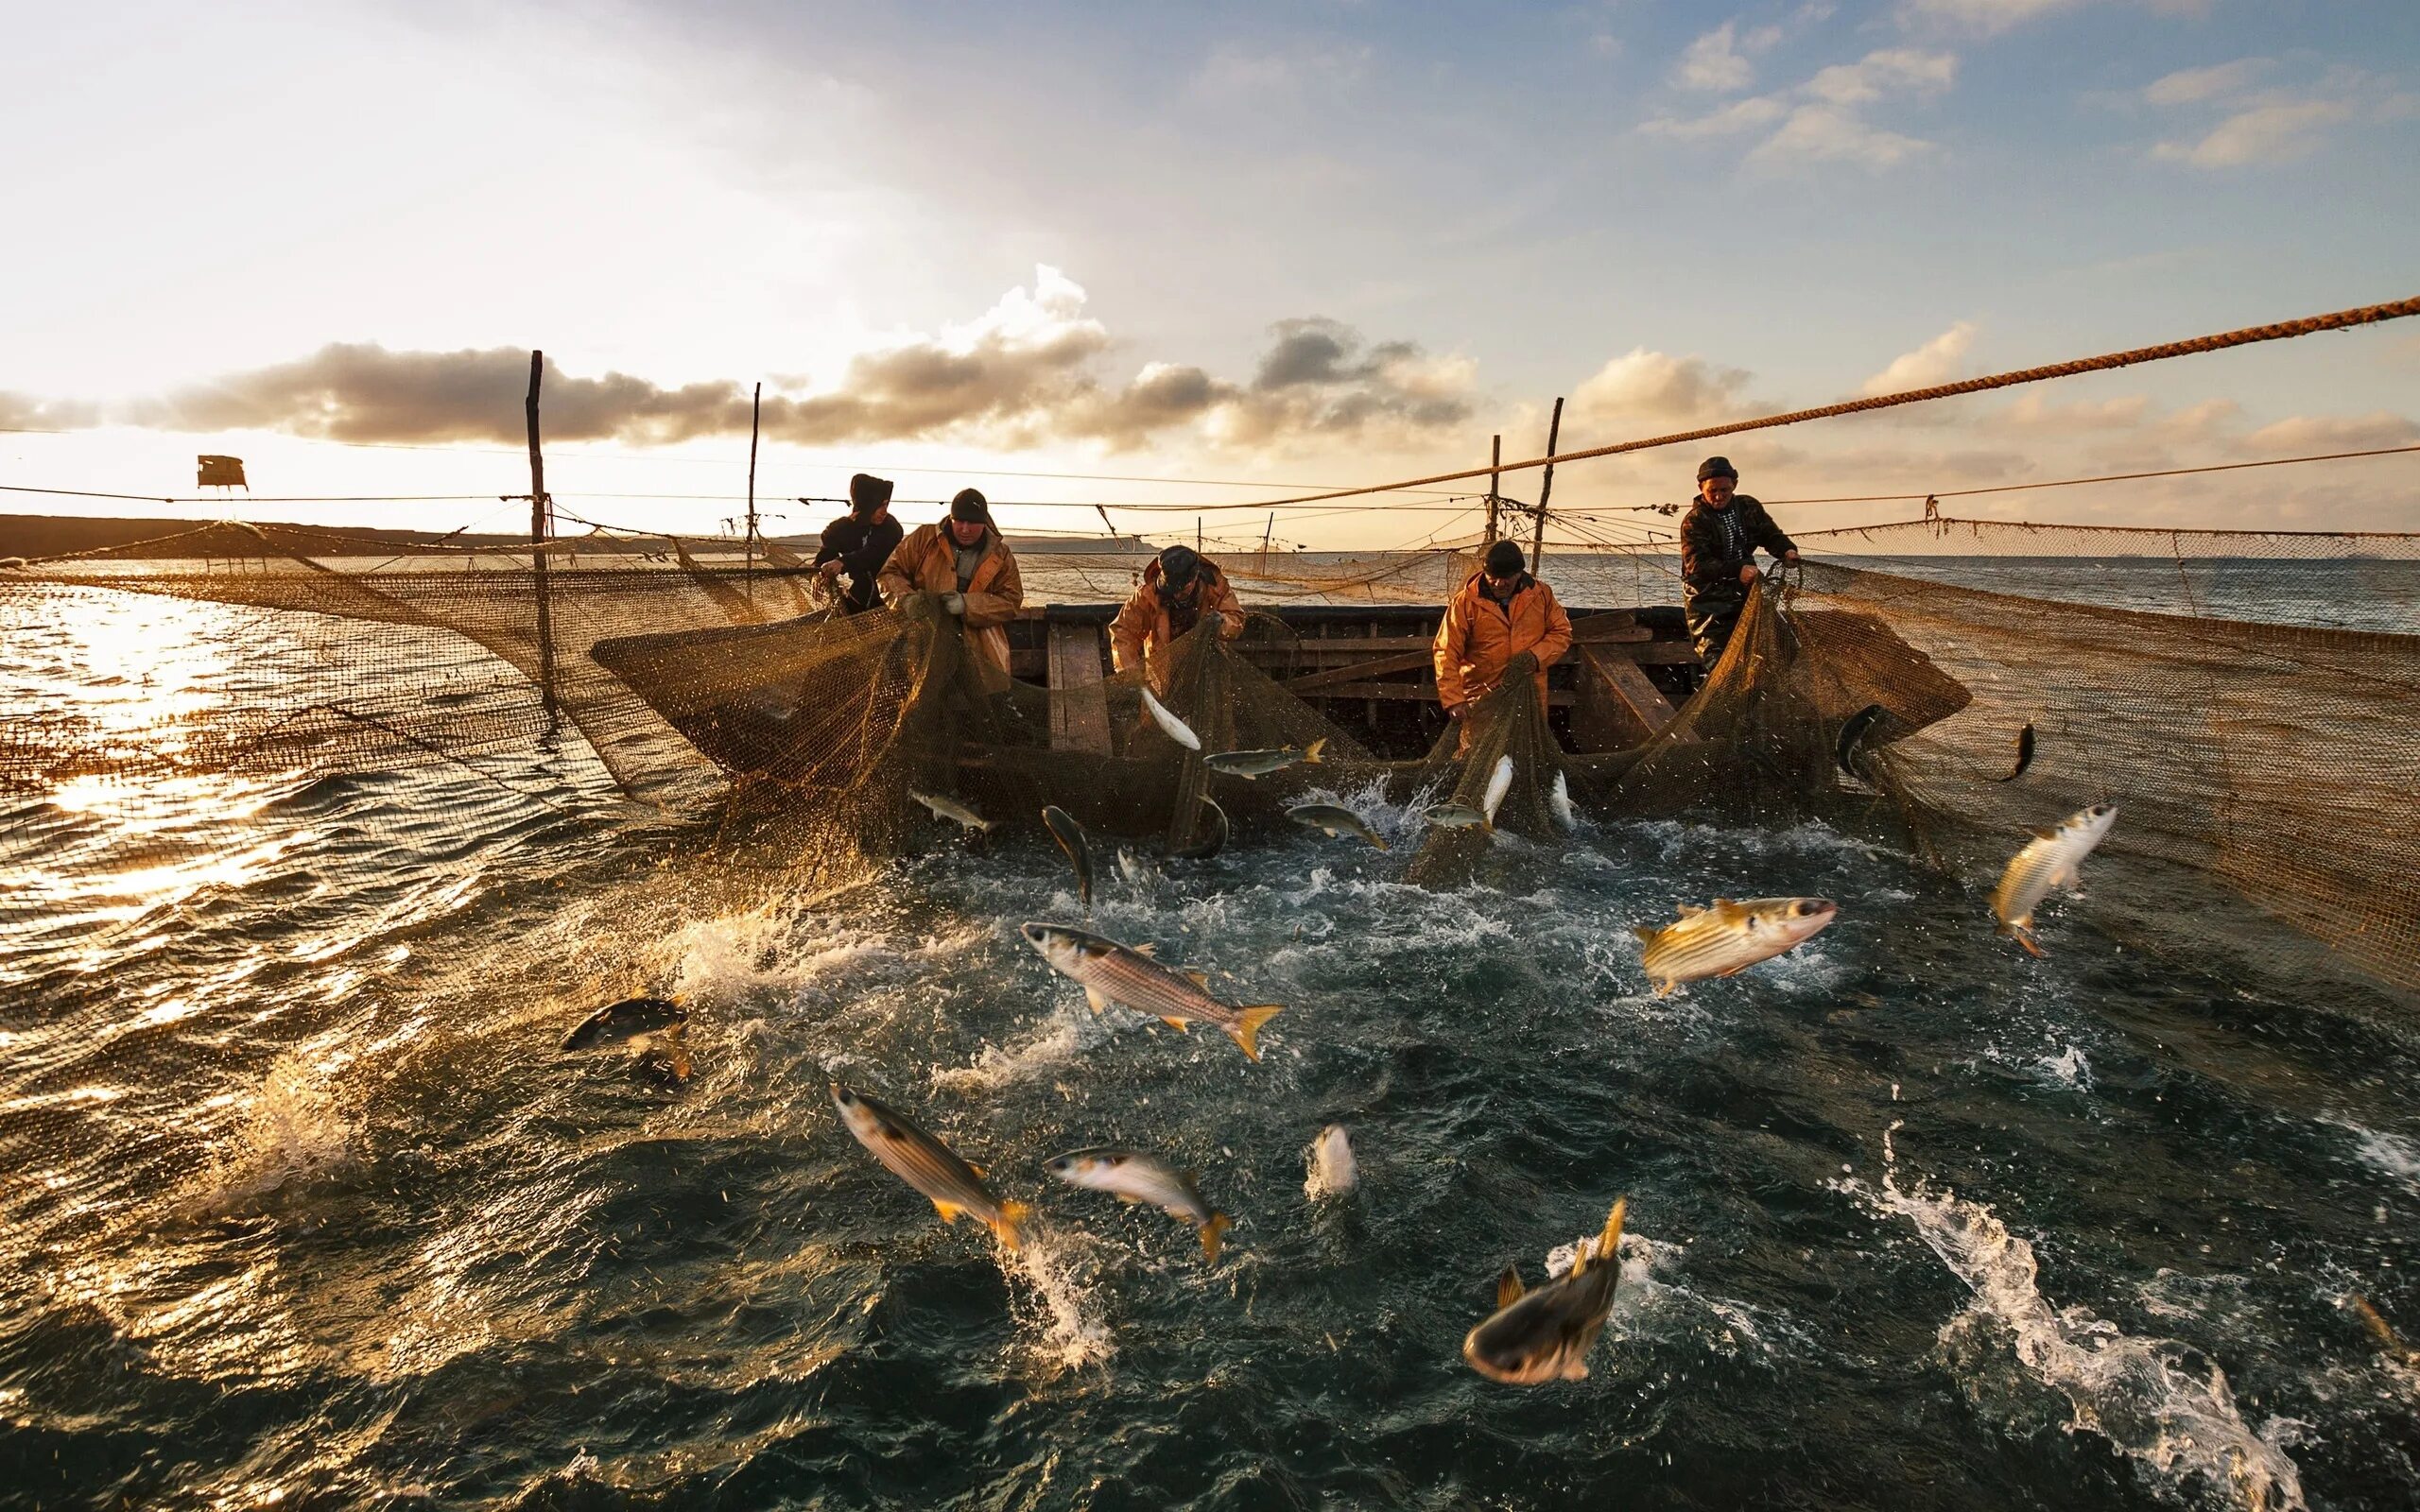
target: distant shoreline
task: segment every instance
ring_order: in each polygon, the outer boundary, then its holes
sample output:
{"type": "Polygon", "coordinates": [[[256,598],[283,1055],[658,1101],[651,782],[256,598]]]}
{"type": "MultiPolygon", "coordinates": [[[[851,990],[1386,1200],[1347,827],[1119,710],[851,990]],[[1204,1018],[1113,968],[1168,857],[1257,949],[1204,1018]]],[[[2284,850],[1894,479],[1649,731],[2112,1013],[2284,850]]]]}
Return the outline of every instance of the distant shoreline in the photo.
{"type": "MultiPolygon", "coordinates": [[[[205,553],[179,550],[171,538],[198,531],[218,522],[194,519],[0,514],[0,557],[34,559],[159,542],[161,548],[142,555],[165,559],[205,553]]],[[[433,531],[254,522],[276,528],[304,530],[329,539],[337,547],[351,541],[378,554],[526,550],[530,543],[527,535],[447,534],[433,531]]],[[[1015,549],[1026,554],[1150,555],[1153,548],[1132,539],[1045,537],[1008,536],[1015,549]]],[[[664,552],[665,535],[611,540],[579,536],[559,538],[579,541],[581,553],[639,555],[664,552]]],[[[766,542],[811,557],[821,544],[820,532],[769,538],[766,542]]],[[[682,538],[694,545],[700,538],[682,538]]]]}

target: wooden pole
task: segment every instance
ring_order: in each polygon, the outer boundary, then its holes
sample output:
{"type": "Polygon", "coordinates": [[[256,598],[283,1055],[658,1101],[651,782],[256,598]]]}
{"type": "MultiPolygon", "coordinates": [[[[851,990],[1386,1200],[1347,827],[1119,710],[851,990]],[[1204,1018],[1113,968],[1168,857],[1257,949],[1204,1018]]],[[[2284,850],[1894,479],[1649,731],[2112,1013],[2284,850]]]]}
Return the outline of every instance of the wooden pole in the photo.
{"type": "Polygon", "coordinates": [[[755,385],[752,407],[752,430],[749,472],[747,525],[744,541],[744,564],[751,580],[751,594],[752,600],[752,580],[753,552],[758,536],[758,523],[755,497],[755,488],[762,381],[755,385]]]}
{"type": "Polygon", "coordinates": [[[1499,529],[1501,437],[1499,433],[1492,438],[1491,467],[1486,502],[1485,543],[1491,546],[1497,538],[1499,529]]]}
{"type": "Polygon", "coordinates": [[[539,686],[550,729],[558,722],[549,585],[549,565],[545,545],[549,533],[550,501],[544,484],[540,425],[540,403],[544,358],[542,351],[532,350],[526,410],[527,428],[531,474],[531,523],[537,640],[540,664],[539,686]]]}
{"type": "MultiPolygon", "coordinates": [[[[1543,541],[1553,475],[1553,467],[1550,461],[1544,467],[1536,507],[1530,570],[1535,573],[1543,549],[1543,541]]],[[[1558,444],[1560,421],[1564,400],[1559,395],[1554,403],[1546,452],[1548,458],[1554,455],[1558,444]]]]}

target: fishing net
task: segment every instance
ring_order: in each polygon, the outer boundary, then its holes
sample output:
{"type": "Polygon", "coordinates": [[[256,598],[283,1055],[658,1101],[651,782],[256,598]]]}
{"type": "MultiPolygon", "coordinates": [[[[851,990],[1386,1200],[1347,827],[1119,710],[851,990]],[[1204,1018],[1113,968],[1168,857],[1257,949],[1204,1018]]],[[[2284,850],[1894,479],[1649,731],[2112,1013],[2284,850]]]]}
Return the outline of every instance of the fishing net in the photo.
{"type": "MultiPolygon", "coordinates": [[[[2122,809],[2112,847],[2156,864],[2160,885],[2117,902],[2151,944],[2254,932],[2214,925],[2213,898],[2273,923],[2272,957],[2420,988],[2420,900],[2408,861],[2410,795],[2420,773],[2420,542],[2410,537],[2121,531],[1934,522],[1801,539],[1810,564],[1788,589],[1755,595],[1720,663],[1697,675],[1663,606],[1679,598],[1669,560],[1649,551],[1551,557],[1545,573],[1586,617],[1547,699],[1519,679],[1450,727],[1433,706],[1423,649],[1435,614],[1376,607],[1439,602],[1471,572],[1467,553],[1238,558],[1227,567],[1253,610],[1239,642],[1199,628],[1122,673],[1108,668],[1103,627],[1145,557],[1131,552],[1036,553],[1023,559],[1031,600],[1003,670],[944,613],[834,613],[798,558],[740,558],[731,542],[586,539],[508,554],[235,524],[0,572],[0,614],[30,670],[0,694],[0,936],[15,947],[65,950],[101,932],[164,931],[208,908],[212,890],[278,878],[312,898],[376,885],[389,846],[439,852],[508,815],[531,836],[562,813],[613,813],[708,905],[842,885],[954,832],[928,799],[1023,830],[1054,803],[1096,830],[1179,854],[1279,829],[1293,803],[1345,794],[1479,805],[1500,758],[1513,762],[1497,825],[1538,841],[1555,836],[1554,785],[1595,815],[1861,826],[1982,883],[2029,831],[2100,800],[2122,809]],[[312,784],[395,785],[368,836],[314,831],[312,784]],[[1322,745],[1322,757],[1248,779],[1211,771],[1206,754],[1322,745]],[[1144,704],[1146,687],[1199,746],[1178,740],[1144,704]],[[231,833],[272,850],[230,868],[231,833]]],[[[1427,831],[1409,875],[1444,886],[1466,877],[1492,841],[1477,828],[1427,831]]]]}

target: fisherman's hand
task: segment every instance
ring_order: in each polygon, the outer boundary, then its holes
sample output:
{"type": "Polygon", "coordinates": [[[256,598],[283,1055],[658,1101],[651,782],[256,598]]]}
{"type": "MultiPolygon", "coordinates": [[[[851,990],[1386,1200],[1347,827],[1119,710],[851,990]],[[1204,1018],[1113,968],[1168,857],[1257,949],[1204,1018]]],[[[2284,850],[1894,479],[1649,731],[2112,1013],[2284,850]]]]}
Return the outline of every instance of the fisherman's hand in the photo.
{"type": "Polygon", "coordinates": [[[1752,562],[1741,567],[1739,577],[1743,586],[1753,586],[1760,580],[1762,575],[1757,567],[1752,562]]]}
{"type": "Polygon", "coordinates": [[[842,563],[837,558],[826,562],[818,569],[819,577],[827,582],[836,579],[842,570],[842,563]]]}
{"type": "Polygon", "coordinates": [[[1461,722],[1465,718],[1466,707],[1463,703],[1446,706],[1445,713],[1450,721],[1461,722]]]}
{"type": "Polygon", "coordinates": [[[1794,547],[1786,551],[1784,560],[1790,565],[1797,565],[1800,561],[1800,552],[1794,547]]]}
{"type": "Polygon", "coordinates": [[[940,595],[940,607],[947,613],[953,616],[962,616],[966,609],[966,601],[963,593],[954,591],[940,595]]]}
{"type": "Polygon", "coordinates": [[[1533,651],[1526,649],[1515,653],[1507,661],[1502,680],[1508,682],[1517,679],[1533,675],[1538,669],[1539,662],[1533,651]]]}
{"type": "Polygon", "coordinates": [[[895,610],[904,620],[930,620],[937,616],[939,610],[939,595],[926,592],[916,592],[904,595],[895,606],[895,610]]]}

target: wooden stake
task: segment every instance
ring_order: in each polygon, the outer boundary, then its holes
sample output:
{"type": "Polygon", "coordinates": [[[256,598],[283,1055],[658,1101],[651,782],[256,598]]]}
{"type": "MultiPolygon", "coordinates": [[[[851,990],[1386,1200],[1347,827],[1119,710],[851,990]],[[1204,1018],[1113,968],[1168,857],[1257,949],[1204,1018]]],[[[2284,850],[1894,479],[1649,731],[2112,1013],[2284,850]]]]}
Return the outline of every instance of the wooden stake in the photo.
{"type": "Polygon", "coordinates": [[[526,404],[527,430],[531,473],[531,524],[537,638],[540,664],[539,685],[550,730],[558,721],[549,585],[549,564],[545,545],[549,534],[550,502],[544,484],[540,425],[540,399],[544,359],[542,351],[532,350],[529,383],[526,404]]]}
{"type": "Polygon", "coordinates": [[[752,430],[749,472],[747,525],[744,541],[744,564],[751,580],[751,596],[752,602],[752,572],[754,548],[758,536],[758,523],[755,499],[755,488],[762,387],[761,381],[755,385],[752,407],[752,430]]]}
{"type": "Polygon", "coordinates": [[[1491,461],[1488,494],[1486,500],[1485,543],[1491,546],[1497,538],[1499,530],[1501,437],[1498,433],[1492,438],[1491,461]]]}
{"type": "MultiPolygon", "coordinates": [[[[1543,541],[1553,475],[1553,465],[1549,460],[1544,468],[1535,512],[1535,524],[1530,567],[1532,573],[1536,572],[1543,549],[1543,541]]],[[[1550,459],[1554,455],[1558,444],[1560,421],[1564,400],[1559,395],[1554,402],[1546,454],[1550,459]]]]}

